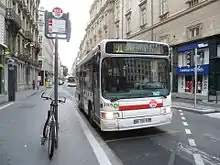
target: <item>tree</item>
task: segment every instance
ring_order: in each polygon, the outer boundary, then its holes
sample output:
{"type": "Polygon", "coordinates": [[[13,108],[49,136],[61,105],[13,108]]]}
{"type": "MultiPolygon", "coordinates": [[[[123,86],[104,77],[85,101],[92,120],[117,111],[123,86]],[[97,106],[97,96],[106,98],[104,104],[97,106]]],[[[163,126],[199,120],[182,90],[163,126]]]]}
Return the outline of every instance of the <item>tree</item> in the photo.
{"type": "Polygon", "coordinates": [[[66,76],[68,75],[68,68],[67,67],[63,65],[62,68],[63,66],[63,75],[66,76]]]}

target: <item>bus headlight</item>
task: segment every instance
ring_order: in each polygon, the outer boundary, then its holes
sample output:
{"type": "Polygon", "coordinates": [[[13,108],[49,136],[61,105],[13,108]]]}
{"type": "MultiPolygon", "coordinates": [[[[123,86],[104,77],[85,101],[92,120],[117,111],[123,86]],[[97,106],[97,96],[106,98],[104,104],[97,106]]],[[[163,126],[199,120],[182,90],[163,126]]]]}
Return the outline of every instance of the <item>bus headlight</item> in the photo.
{"type": "Polygon", "coordinates": [[[171,107],[169,106],[170,107],[165,107],[161,108],[161,114],[167,114],[171,113],[171,107]]]}
{"type": "Polygon", "coordinates": [[[101,112],[101,117],[104,119],[110,120],[119,118],[119,116],[118,112],[101,112]]]}

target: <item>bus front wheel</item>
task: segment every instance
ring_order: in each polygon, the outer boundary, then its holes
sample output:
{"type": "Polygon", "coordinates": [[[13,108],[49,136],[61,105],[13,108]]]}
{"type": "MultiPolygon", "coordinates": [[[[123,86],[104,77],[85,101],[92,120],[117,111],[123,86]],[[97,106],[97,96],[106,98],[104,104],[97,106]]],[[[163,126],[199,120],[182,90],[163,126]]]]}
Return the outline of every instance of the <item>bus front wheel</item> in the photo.
{"type": "Polygon", "coordinates": [[[94,127],[94,109],[91,102],[90,102],[88,106],[89,114],[89,121],[94,127]]]}

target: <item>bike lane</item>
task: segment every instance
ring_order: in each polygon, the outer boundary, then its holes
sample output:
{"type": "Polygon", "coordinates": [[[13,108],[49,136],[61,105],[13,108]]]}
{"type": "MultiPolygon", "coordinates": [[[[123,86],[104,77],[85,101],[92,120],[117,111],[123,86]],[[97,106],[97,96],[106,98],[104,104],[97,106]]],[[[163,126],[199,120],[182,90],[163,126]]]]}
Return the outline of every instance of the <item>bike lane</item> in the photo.
{"type": "Polygon", "coordinates": [[[42,100],[39,94],[34,96],[30,97],[26,100],[18,101],[11,105],[2,109],[0,107],[0,159],[1,165],[40,165],[49,165],[47,164],[56,165],[61,165],[59,164],[68,165],[76,164],[79,165],[99,165],[99,161],[97,159],[92,147],[88,141],[86,136],[81,126],[78,118],[76,113],[75,106],[73,106],[72,101],[67,96],[67,103],[59,106],[59,120],[60,124],[59,137],[59,148],[55,151],[53,159],[50,161],[48,158],[47,145],[43,146],[40,145],[40,138],[42,133],[42,129],[45,121],[50,102],[42,100]]]}

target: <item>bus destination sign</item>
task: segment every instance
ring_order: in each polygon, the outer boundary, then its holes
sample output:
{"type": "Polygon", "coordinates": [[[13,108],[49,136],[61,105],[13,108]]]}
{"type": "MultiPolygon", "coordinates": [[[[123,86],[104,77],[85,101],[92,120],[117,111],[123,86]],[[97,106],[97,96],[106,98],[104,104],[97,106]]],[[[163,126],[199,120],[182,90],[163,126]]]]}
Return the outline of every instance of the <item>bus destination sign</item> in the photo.
{"type": "Polygon", "coordinates": [[[152,43],[136,42],[119,42],[115,41],[117,42],[108,42],[106,45],[106,53],[115,54],[149,54],[168,55],[168,46],[166,45],[156,43],[152,43]]]}

